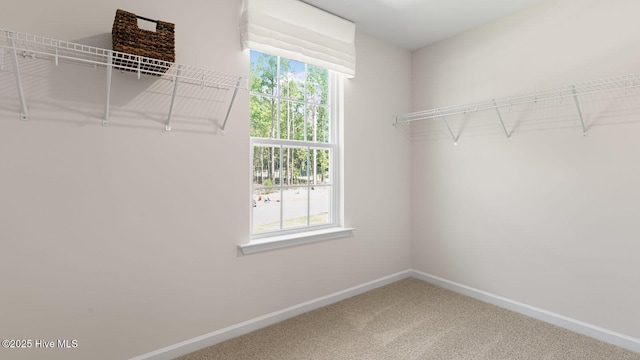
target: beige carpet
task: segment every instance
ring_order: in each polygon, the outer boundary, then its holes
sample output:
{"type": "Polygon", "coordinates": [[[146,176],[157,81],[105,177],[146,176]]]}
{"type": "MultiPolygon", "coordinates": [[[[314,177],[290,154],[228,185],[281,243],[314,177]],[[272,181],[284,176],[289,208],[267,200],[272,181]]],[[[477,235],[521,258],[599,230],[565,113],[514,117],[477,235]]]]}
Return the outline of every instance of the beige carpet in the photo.
{"type": "Polygon", "coordinates": [[[179,358],[181,360],[206,360],[223,359],[246,360],[304,360],[319,359],[342,360],[401,360],[424,359],[442,360],[551,359],[563,359],[640,360],[640,354],[629,351],[452,292],[415,279],[410,278],[374,290],[219,344],[179,358]]]}

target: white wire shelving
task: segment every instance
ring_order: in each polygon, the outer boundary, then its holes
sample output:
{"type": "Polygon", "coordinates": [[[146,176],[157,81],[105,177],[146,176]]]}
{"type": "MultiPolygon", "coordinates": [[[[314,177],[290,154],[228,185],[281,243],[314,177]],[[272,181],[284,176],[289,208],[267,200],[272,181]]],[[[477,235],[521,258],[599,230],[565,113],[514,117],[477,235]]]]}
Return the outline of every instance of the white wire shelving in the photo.
{"type": "Polygon", "coordinates": [[[519,105],[572,98],[581,124],[583,135],[587,136],[587,130],[580,103],[580,96],[618,90],[623,90],[640,87],[640,73],[634,73],[577,84],[506,97],[490,99],[473,103],[455,105],[408,113],[394,116],[393,121],[394,125],[407,124],[418,121],[431,120],[442,120],[451,138],[457,144],[459,135],[455,136],[445,117],[463,114],[471,114],[475,112],[487,110],[495,110],[497,119],[508,141],[511,135],[507,130],[500,109],[519,105]]]}
{"type": "Polygon", "coordinates": [[[108,126],[112,73],[113,69],[137,73],[138,79],[143,75],[152,75],[164,80],[174,81],[173,90],[165,127],[168,132],[172,129],[171,123],[176,96],[180,84],[196,85],[205,88],[213,88],[224,90],[233,91],[223,123],[219,128],[224,131],[237,94],[238,90],[248,88],[248,82],[245,77],[144,57],[86,45],[53,39],[47,37],[0,29],[0,71],[4,68],[6,52],[13,67],[21,107],[20,120],[27,120],[29,115],[20,72],[19,57],[24,57],[51,60],[57,65],[61,62],[92,65],[96,67],[106,67],[106,94],[104,115],[102,121],[102,126],[108,126]]]}

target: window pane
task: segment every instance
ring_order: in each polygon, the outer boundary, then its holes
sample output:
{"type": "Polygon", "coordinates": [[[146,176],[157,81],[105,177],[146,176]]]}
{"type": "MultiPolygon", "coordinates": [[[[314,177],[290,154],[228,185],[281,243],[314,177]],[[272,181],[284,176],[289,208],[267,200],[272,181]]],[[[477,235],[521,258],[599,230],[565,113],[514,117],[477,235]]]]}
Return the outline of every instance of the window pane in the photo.
{"type": "Polygon", "coordinates": [[[310,164],[312,171],[311,178],[312,184],[323,184],[327,185],[331,183],[329,174],[330,166],[330,151],[325,149],[311,149],[311,164],[310,164]]]}
{"type": "Polygon", "coordinates": [[[281,210],[280,193],[277,188],[263,188],[265,189],[255,190],[253,194],[253,233],[277,230],[280,230],[280,216],[281,210]]]}
{"type": "Polygon", "coordinates": [[[317,225],[329,223],[331,222],[330,215],[329,217],[331,202],[331,191],[329,187],[323,186],[317,186],[312,188],[313,190],[310,191],[310,225],[317,225]]]}
{"type": "Polygon", "coordinates": [[[332,148],[319,148],[335,141],[331,132],[332,124],[330,102],[330,76],[327,70],[289,59],[251,51],[250,98],[250,133],[253,140],[252,177],[252,234],[306,227],[312,225],[332,224],[333,218],[332,209],[333,183],[330,176],[332,148]],[[260,138],[271,140],[261,142],[260,138]]]}
{"type": "Polygon", "coordinates": [[[280,139],[299,140],[305,140],[304,137],[305,126],[304,121],[304,104],[302,103],[290,101],[280,101],[280,110],[279,137],[280,139]]]}
{"type": "Polygon", "coordinates": [[[274,186],[280,184],[280,172],[281,151],[280,147],[254,146],[253,153],[253,182],[254,186],[274,186]]]}
{"type": "Polygon", "coordinates": [[[307,101],[313,103],[327,105],[329,96],[328,92],[329,86],[329,74],[328,70],[311,65],[308,65],[307,99],[307,101]]]}
{"type": "Polygon", "coordinates": [[[254,137],[271,138],[275,137],[276,133],[277,106],[277,102],[275,99],[256,95],[252,95],[250,98],[251,126],[250,136],[254,137]]]}
{"type": "Polygon", "coordinates": [[[277,66],[277,57],[275,56],[255,51],[251,51],[250,57],[251,65],[251,72],[250,87],[252,92],[272,95],[277,97],[277,81],[278,77],[277,66]]]}
{"type": "Polygon", "coordinates": [[[302,101],[304,100],[304,91],[306,79],[305,72],[305,64],[297,61],[281,58],[280,61],[280,85],[282,97],[302,101]]]}
{"type": "Polygon", "coordinates": [[[283,150],[283,174],[284,178],[283,181],[284,185],[289,186],[303,184],[308,184],[309,156],[309,151],[305,148],[295,148],[285,147],[283,150]]]}
{"type": "Polygon", "coordinates": [[[308,136],[307,141],[319,142],[324,143],[329,143],[331,139],[329,117],[329,111],[326,106],[308,105],[307,108],[307,126],[308,127],[307,132],[308,136]]]}
{"type": "Polygon", "coordinates": [[[289,188],[284,190],[282,203],[283,209],[283,228],[287,228],[298,227],[307,225],[308,198],[307,187],[303,187],[301,188],[289,188]]]}

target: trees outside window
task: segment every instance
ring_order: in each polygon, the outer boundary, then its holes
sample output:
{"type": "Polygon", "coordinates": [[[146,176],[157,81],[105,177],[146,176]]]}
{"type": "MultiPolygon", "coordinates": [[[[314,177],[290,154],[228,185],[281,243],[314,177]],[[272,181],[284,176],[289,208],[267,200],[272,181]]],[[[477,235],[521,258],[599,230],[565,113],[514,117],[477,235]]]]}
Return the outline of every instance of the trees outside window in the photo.
{"type": "Polygon", "coordinates": [[[311,65],[251,50],[250,88],[251,179],[252,206],[251,204],[252,235],[295,231],[335,224],[334,182],[336,143],[331,100],[332,90],[332,75],[325,69],[311,65]]]}

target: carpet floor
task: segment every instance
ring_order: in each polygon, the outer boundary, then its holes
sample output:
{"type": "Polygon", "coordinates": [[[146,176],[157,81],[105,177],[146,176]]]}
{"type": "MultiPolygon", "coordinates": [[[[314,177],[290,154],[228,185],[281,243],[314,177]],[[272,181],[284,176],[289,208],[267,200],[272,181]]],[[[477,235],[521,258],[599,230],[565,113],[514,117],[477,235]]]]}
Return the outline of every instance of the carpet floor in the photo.
{"type": "Polygon", "coordinates": [[[556,360],[640,360],[640,354],[605,343],[438,287],[413,278],[409,278],[310,312],[178,358],[178,360],[216,360],[220,359],[247,360],[411,360],[500,360],[505,359],[556,360]]]}

